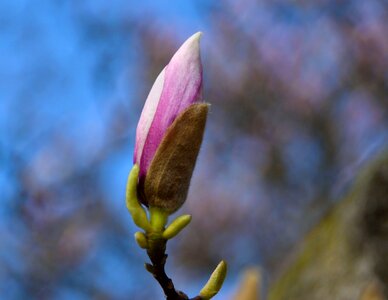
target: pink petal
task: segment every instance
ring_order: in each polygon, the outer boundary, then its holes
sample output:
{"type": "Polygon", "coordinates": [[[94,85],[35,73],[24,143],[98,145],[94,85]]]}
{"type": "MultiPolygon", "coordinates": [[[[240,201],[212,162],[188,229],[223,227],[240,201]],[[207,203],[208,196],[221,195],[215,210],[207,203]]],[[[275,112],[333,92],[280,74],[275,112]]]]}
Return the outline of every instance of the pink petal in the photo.
{"type": "MultiPolygon", "coordinates": [[[[192,104],[202,100],[202,67],[200,57],[199,39],[202,33],[196,33],[187,40],[179,49],[172,58],[170,62],[165,69],[163,89],[161,93],[160,100],[157,105],[156,112],[148,115],[155,115],[150,127],[148,117],[146,123],[148,127],[139,130],[139,134],[143,135],[139,140],[139,145],[135,155],[137,160],[140,155],[140,178],[144,177],[152,159],[167,129],[179,114],[192,104]],[[149,131],[144,141],[142,140],[146,131],[149,131]],[[143,150],[139,153],[141,146],[143,150]]],[[[154,102],[150,107],[154,108],[154,102]]]]}
{"type": "Polygon", "coordinates": [[[138,124],[136,132],[136,139],[134,157],[134,163],[140,165],[141,156],[143,151],[144,145],[156,111],[162,92],[164,84],[165,72],[165,68],[158,76],[152,87],[144,105],[138,124]]]}

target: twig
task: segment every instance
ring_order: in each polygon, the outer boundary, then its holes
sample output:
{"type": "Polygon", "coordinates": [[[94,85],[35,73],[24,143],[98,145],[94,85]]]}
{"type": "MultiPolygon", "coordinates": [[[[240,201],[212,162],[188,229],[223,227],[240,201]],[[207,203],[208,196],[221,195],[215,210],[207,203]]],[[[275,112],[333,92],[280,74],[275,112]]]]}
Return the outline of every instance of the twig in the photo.
{"type": "MultiPolygon", "coordinates": [[[[165,271],[165,265],[168,255],[165,253],[166,249],[166,243],[167,241],[161,238],[156,238],[149,237],[149,246],[147,252],[152,264],[145,264],[146,269],[151,273],[158,282],[162,288],[167,300],[189,300],[187,295],[184,293],[175,289],[173,282],[167,275],[165,271]]],[[[199,295],[194,298],[190,299],[191,300],[203,300],[199,295]]]]}

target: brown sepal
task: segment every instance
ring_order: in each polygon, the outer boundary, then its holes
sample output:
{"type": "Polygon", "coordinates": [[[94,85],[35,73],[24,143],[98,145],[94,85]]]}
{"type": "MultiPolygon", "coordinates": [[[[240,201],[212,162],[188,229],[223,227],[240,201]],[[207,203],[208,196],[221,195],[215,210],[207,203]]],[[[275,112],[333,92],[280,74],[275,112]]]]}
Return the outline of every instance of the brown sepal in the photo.
{"type": "Polygon", "coordinates": [[[192,175],[200,148],[206,123],[207,114],[209,105],[205,103],[196,103],[189,107],[179,115],[168,129],[151,163],[144,182],[144,192],[148,205],[160,208],[171,214],[180,208],[186,199],[192,175]]]}

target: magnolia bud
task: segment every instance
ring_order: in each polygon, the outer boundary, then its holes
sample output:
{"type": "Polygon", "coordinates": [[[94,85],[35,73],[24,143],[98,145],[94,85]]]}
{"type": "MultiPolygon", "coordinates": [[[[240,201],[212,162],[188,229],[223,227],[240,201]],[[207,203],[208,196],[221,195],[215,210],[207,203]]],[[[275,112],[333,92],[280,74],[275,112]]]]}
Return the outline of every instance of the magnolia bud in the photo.
{"type": "Polygon", "coordinates": [[[148,206],[148,200],[144,196],[144,181],[153,158],[168,129],[178,116],[190,106],[196,103],[202,103],[202,68],[200,56],[200,41],[201,33],[199,32],[187,39],[174,55],[170,61],[157,78],[146,100],[136,131],[136,139],[134,157],[134,163],[139,165],[140,169],[138,190],[139,200],[144,204],[148,206]]]}

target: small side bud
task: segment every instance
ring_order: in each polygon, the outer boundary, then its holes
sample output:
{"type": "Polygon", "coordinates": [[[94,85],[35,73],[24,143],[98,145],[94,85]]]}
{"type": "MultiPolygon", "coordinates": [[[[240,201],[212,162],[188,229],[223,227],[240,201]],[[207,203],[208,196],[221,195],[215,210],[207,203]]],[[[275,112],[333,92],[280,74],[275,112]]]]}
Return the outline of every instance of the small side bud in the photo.
{"type": "Polygon", "coordinates": [[[136,232],[134,236],[137,243],[141,248],[146,249],[148,248],[148,242],[146,237],[144,233],[140,232],[136,232]]]}
{"type": "Polygon", "coordinates": [[[227,265],[226,263],[223,259],[218,265],[211,275],[208,281],[201,291],[200,290],[199,296],[203,298],[205,300],[211,299],[213,297],[218,293],[222,286],[226,276],[227,272],[227,265]]]}
{"type": "Polygon", "coordinates": [[[137,198],[137,186],[139,171],[138,165],[134,165],[128,177],[126,192],[126,206],[130,213],[135,224],[139,227],[147,231],[150,229],[150,224],[147,218],[146,212],[139,202],[137,198]]]}
{"type": "Polygon", "coordinates": [[[163,233],[162,236],[164,239],[170,239],[174,237],[190,223],[192,217],[190,216],[192,215],[182,215],[174,220],[166,229],[163,233]]]}
{"type": "Polygon", "coordinates": [[[152,274],[154,274],[155,270],[153,266],[151,264],[147,263],[145,263],[144,266],[147,271],[152,274]]]}

